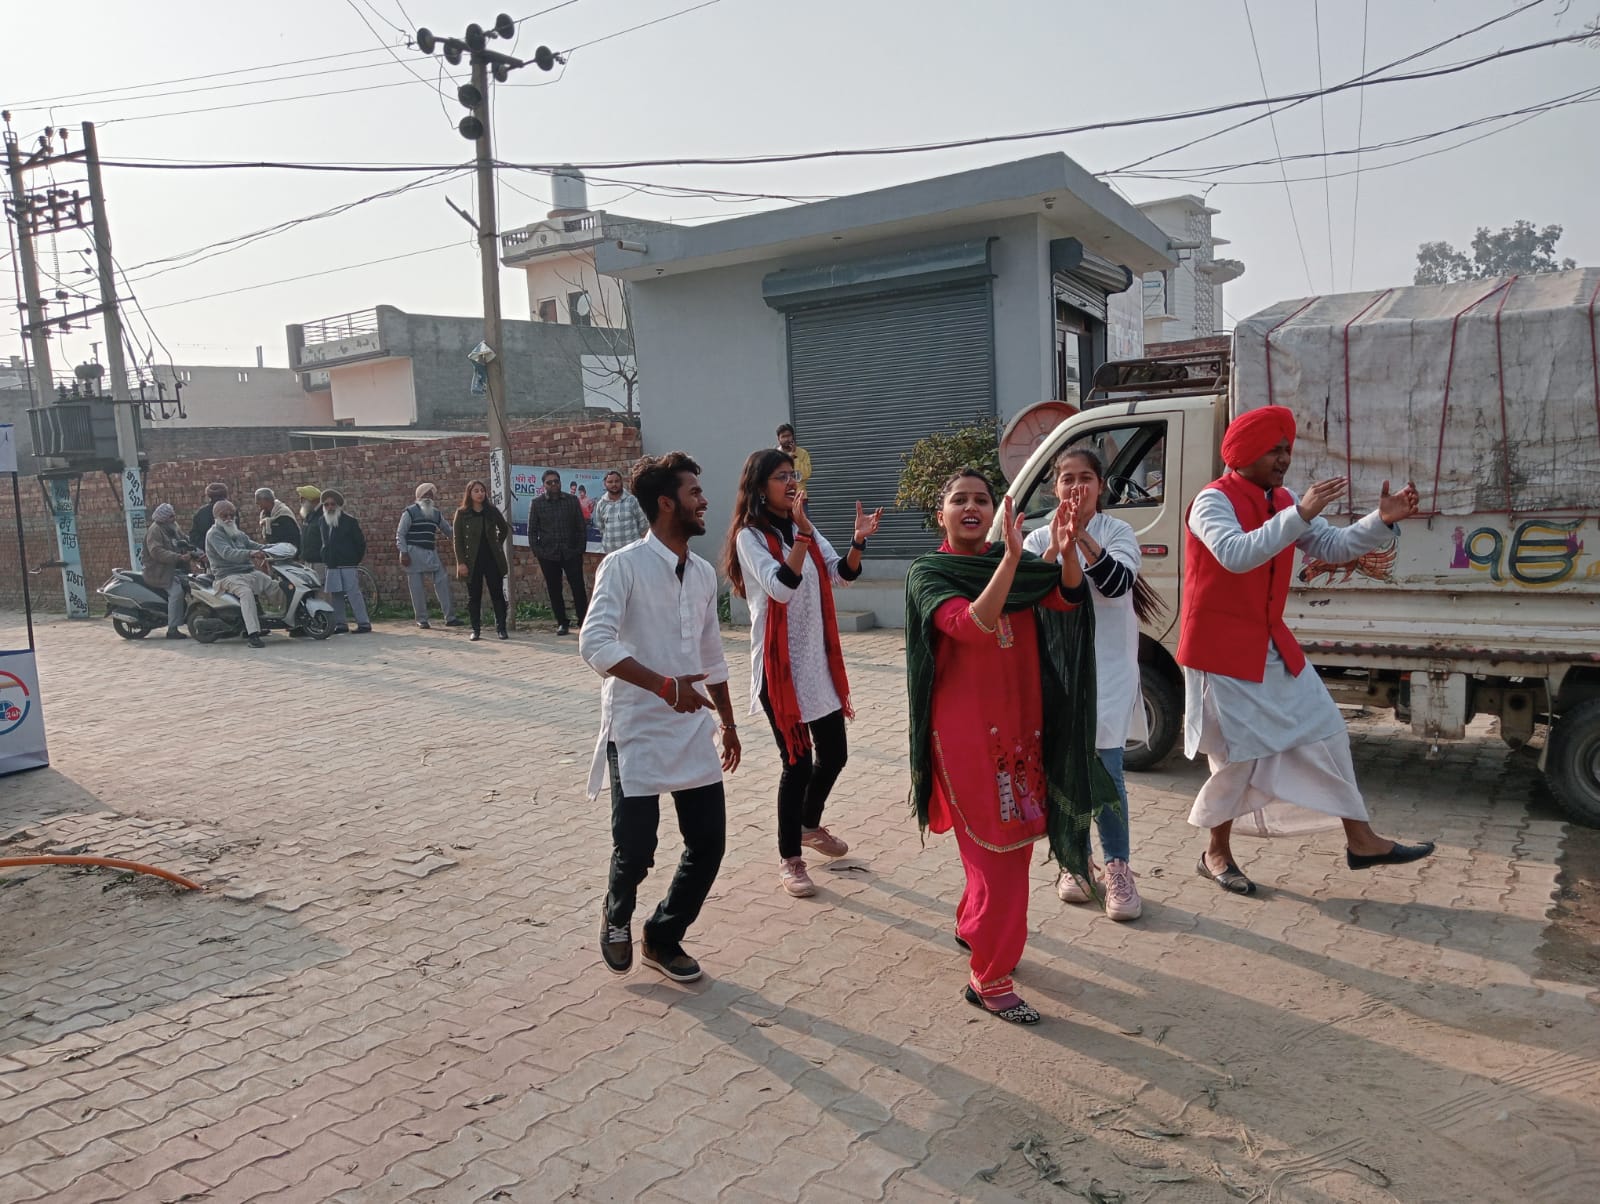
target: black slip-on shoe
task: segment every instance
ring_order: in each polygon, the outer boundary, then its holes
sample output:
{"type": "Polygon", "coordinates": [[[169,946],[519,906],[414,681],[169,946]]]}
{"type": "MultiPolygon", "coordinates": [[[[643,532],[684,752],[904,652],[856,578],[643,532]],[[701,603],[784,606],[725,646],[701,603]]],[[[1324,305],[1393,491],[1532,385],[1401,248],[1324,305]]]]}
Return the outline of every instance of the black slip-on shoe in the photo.
{"type": "Polygon", "coordinates": [[[1424,859],[1435,851],[1435,842],[1429,841],[1409,846],[1395,841],[1391,850],[1385,853],[1373,855],[1362,855],[1356,854],[1347,849],[1346,856],[1348,869],[1361,870],[1383,865],[1402,864],[1424,859]]]}

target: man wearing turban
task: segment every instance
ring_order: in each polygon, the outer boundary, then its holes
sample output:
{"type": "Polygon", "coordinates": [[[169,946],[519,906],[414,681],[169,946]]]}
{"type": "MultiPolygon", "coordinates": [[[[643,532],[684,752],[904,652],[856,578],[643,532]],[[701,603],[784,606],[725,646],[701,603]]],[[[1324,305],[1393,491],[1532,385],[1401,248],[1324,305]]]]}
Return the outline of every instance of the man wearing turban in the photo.
{"type": "Polygon", "coordinates": [[[188,638],[179,628],[184,619],[185,598],[185,575],[191,570],[193,549],[181,536],[176,525],[176,512],[170,504],[164,503],[154,509],[144,543],[144,579],[147,586],[157,593],[166,593],[168,601],[168,623],[166,639],[181,640],[188,638]]]}
{"type": "Polygon", "coordinates": [[[1301,498],[1282,486],[1295,438],[1294,414],[1284,406],[1266,406],[1233,418],[1223,440],[1222,455],[1228,471],[1197,494],[1188,514],[1178,662],[1184,667],[1186,690],[1185,754],[1206,753],[1212,772],[1192,807],[1188,822],[1209,831],[1209,844],[1196,869],[1230,893],[1253,894],[1256,886],[1234,862],[1229,839],[1236,822],[1253,835],[1301,833],[1342,821],[1351,870],[1417,860],[1433,852],[1434,844],[1403,845],[1375,833],[1355,779],[1346,722],[1283,619],[1296,548],[1330,564],[1346,563],[1399,537],[1395,524],[1417,512],[1418,496],[1414,484],[1393,495],[1385,481],[1377,509],[1344,529],[1332,526],[1320,513],[1349,486],[1345,477],[1315,482],[1301,498]]]}

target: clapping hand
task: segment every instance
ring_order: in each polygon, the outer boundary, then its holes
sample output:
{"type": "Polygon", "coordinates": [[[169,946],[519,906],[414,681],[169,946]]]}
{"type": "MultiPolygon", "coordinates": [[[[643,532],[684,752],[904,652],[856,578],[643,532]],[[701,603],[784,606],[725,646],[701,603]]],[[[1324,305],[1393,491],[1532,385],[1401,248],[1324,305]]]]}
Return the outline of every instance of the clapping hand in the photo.
{"type": "Polygon", "coordinates": [[[1302,518],[1308,522],[1320,515],[1325,508],[1347,490],[1349,482],[1347,477],[1335,477],[1313,483],[1299,500],[1297,508],[1302,518]]]}
{"type": "Polygon", "coordinates": [[[853,538],[853,543],[860,544],[865,542],[878,532],[884,510],[880,507],[869,514],[865,512],[862,503],[858,500],[856,504],[856,514],[853,538]]]}
{"type": "Polygon", "coordinates": [[[1051,543],[1060,553],[1076,545],[1079,537],[1081,487],[1075,486],[1069,489],[1051,517],[1051,543]]]}
{"type": "Polygon", "coordinates": [[[1014,563],[1021,560],[1024,549],[1023,526],[1025,515],[1021,514],[1014,515],[1013,499],[1008,495],[1003,502],[1001,531],[1004,542],[1004,558],[1014,563]]]}
{"type": "Polygon", "coordinates": [[[1420,505],[1420,498],[1414,482],[1408,481],[1405,487],[1397,494],[1390,494],[1390,481],[1383,482],[1378,510],[1381,521],[1391,525],[1416,514],[1420,505]]]}
{"type": "Polygon", "coordinates": [[[804,509],[809,498],[803,485],[797,487],[797,491],[792,504],[790,513],[797,535],[812,535],[815,529],[804,509]]]}

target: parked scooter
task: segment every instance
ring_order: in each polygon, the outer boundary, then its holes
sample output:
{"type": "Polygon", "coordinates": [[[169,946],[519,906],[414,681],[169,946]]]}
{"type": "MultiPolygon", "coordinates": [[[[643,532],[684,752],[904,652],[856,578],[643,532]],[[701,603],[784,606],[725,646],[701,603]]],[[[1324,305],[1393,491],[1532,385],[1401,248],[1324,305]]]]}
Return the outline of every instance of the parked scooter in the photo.
{"type": "MultiPolygon", "coordinates": [[[[331,604],[319,595],[320,583],[312,569],[296,560],[299,551],[292,544],[278,543],[265,546],[266,572],[279,586],[279,595],[289,599],[280,613],[271,613],[263,603],[272,600],[272,594],[257,599],[261,630],[288,630],[320,641],[331,636],[335,624],[331,604]]],[[[217,589],[211,576],[190,577],[190,600],[185,615],[190,635],[200,642],[210,644],[220,639],[245,636],[243,614],[238,599],[217,589]]]]}
{"type": "MultiPolygon", "coordinates": [[[[167,627],[168,614],[166,590],[157,591],[146,584],[142,574],[119,568],[114,570],[111,579],[97,591],[107,599],[108,615],[118,636],[130,640],[144,639],[151,631],[167,627]]],[[[185,597],[189,598],[190,588],[185,578],[185,597]]]]}

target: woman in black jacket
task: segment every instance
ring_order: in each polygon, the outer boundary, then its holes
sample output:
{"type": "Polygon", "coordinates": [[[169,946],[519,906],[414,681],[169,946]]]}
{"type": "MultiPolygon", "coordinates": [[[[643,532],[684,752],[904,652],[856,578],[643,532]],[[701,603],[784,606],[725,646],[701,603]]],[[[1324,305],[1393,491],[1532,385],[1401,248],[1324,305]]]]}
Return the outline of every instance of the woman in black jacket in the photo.
{"type": "Polygon", "coordinates": [[[487,581],[496,619],[497,634],[501,640],[509,639],[504,581],[508,568],[504,546],[511,529],[504,515],[489,501],[487,485],[479,479],[468,482],[461,505],[454,518],[454,545],[459,577],[468,580],[468,612],[472,630],[471,641],[481,640],[481,612],[484,586],[487,581]]]}

